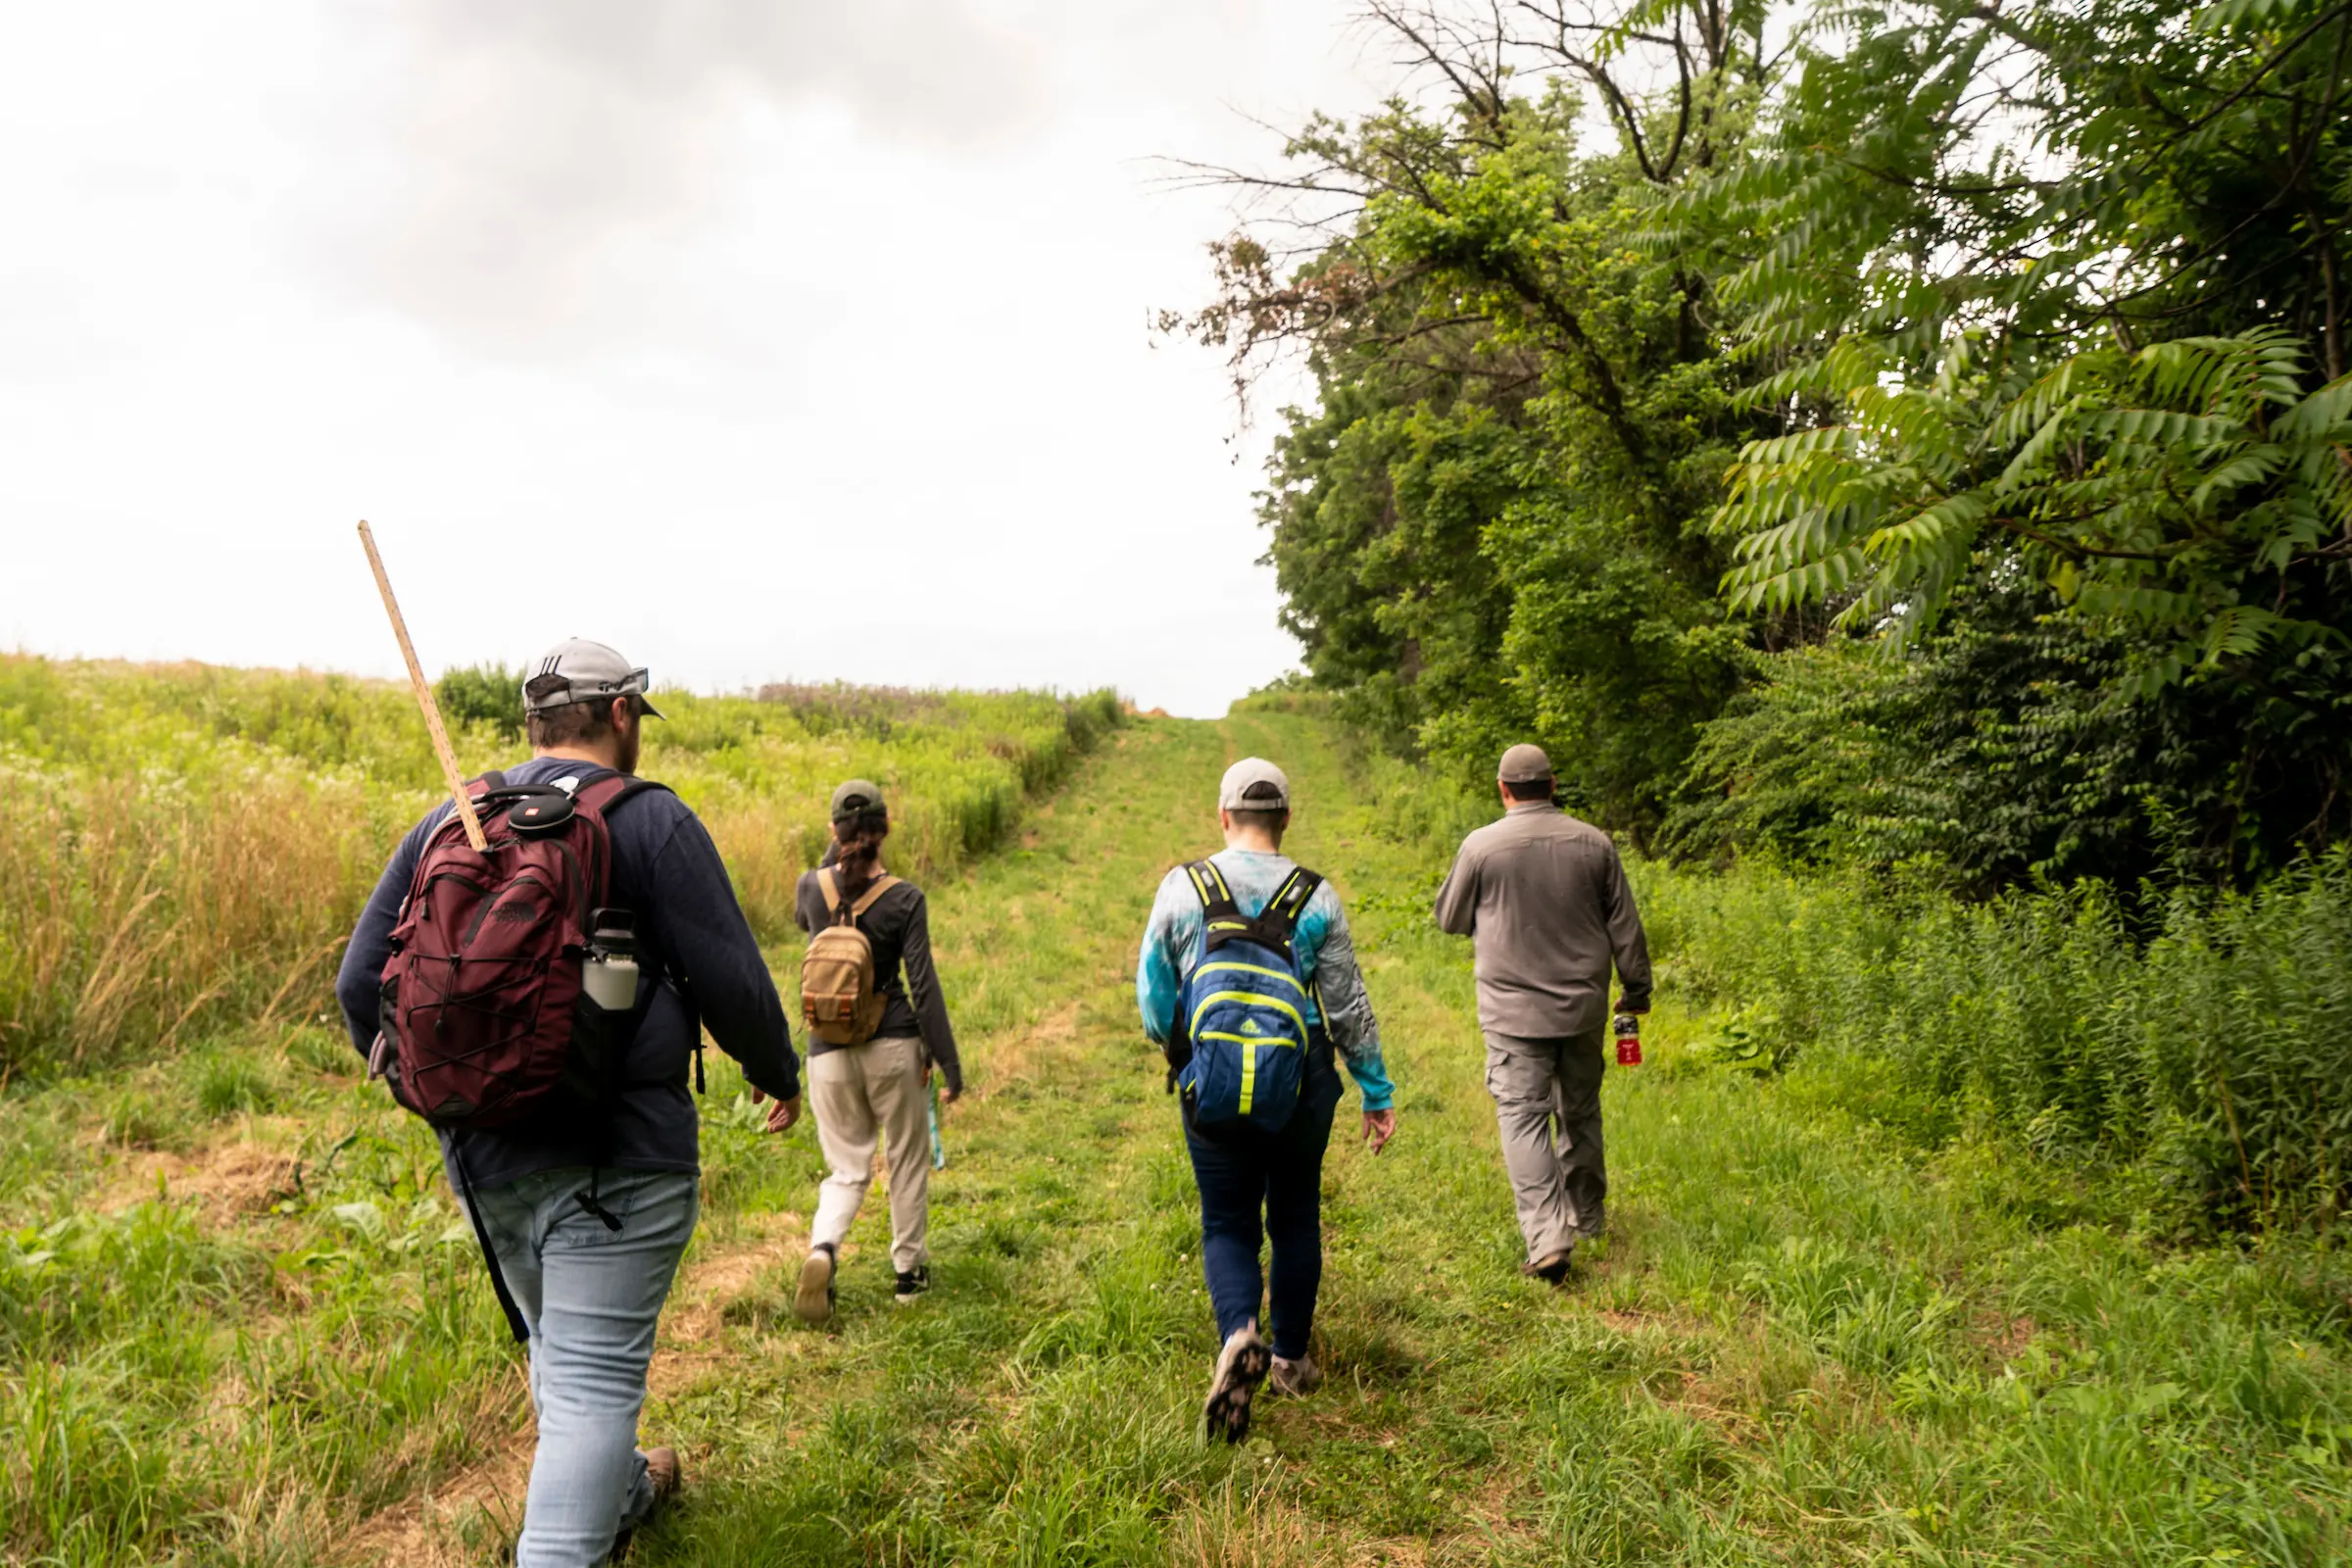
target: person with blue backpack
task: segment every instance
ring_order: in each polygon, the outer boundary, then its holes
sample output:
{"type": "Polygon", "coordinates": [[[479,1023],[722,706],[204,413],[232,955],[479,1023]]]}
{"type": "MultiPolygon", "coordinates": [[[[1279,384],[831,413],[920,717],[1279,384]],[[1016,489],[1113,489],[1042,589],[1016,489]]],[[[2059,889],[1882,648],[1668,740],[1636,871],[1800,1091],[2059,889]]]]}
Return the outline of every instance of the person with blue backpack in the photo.
{"type": "Polygon", "coordinates": [[[1321,1168],[1342,1088],[1335,1057],[1344,1057],[1362,1097],[1362,1135],[1376,1154],[1395,1133],[1394,1094],[1341,902],[1328,882],[1280,853],[1291,812],[1290,785],[1279,766],[1252,757],[1233,764],[1221,782],[1218,812],[1226,849],[1169,872],[1159,887],[1141,948],[1136,987],[1145,1032],[1165,1054],[1201,1204],[1202,1263],[1221,1344],[1202,1416],[1208,1434],[1237,1444],[1247,1437],[1255,1391],[1264,1382],[1278,1395],[1305,1395],[1322,1381],[1308,1345],[1321,1276],[1321,1168]],[[1270,1308],[1271,1345],[1259,1330],[1261,1297],[1270,1308]],[[1271,1240],[1271,1267],[1261,1275],[1259,1248],[1271,1240]]]}

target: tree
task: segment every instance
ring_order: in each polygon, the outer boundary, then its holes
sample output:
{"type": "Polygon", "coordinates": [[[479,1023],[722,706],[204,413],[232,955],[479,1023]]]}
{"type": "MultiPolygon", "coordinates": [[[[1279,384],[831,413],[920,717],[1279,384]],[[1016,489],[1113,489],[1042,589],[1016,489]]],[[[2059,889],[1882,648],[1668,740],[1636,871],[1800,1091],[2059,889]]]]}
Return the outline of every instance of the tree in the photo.
{"type": "Polygon", "coordinates": [[[1752,357],[1779,365],[1748,395],[1784,428],[1747,446],[1715,525],[1739,558],[1725,584],[1735,608],[1832,607],[1842,628],[1903,640],[1928,636],[1964,588],[2023,576],[2108,651],[2098,694],[2121,714],[2180,684],[2213,688],[2195,707],[2239,738],[2204,835],[2243,845],[2225,863],[2241,875],[2343,831],[2352,743],[2352,382],[2344,377],[2341,232],[2352,212],[2352,138],[2341,107],[2352,6],[2235,0],[2186,21],[2172,7],[2137,2],[2002,10],[1933,0],[1921,5],[1816,13],[1769,147],[1676,200],[1655,242],[1713,257],[1752,357]]]}
{"type": "Polygon", "coordinates": [[[1229,349],[1242,387],[1271,352],[1303,344],[1322,394],[1318,411],[1288,411],[1263,510],[1292,628],[1318,682],[1341,688],[1393,742],[1420,746],[1468,770],[1489,765],[1500,745],[1538,734],[1554,749],[1570,799],[1642,836],[1660,821],[1698,724],[1730,694],[1747,628],[1728,617],[1715,586],[1729,560],[1702,527],[1739,442],[1762,426],[1738,409],[1703,278],[1655,265],[1635,247],[1658,187],[1702,173],[1733,139],[1759,62],[1757,10],[1663,7],[1635,29],[1534,4],[1470,27],[1435,11],[1383,7],[1375,15],[1435,93],[1427,108],[1400,97],[1353,125],[1319,117],[1285,149],[1295,172],[1278,179],[1200,172],[1279,203],[1271,214],[1214,247],[1220,295],[1207,309],[1166,321],[1229,349]],[[1578,141],[1582,99],[1565,78],[1581,83],[1618,133],[1616,150],[1587,154],[1578,141]],[[1644,96],[1621,78],[1629,48],[1671,87],[1644,96]],[[1523,70],[1550,72],[1518,91],[1523,70]]]}

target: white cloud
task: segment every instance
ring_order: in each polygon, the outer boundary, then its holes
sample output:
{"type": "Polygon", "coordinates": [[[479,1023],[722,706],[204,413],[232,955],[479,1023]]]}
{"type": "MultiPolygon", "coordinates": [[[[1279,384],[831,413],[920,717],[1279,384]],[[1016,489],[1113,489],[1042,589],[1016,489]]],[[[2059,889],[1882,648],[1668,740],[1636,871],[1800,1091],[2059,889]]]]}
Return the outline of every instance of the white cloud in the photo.
{"type": "Polygon", "coordinates": [[[1250,501],[1262,431],[1234,448],[1234,413],[1213,356],[1148,339],[1149,311],[1198,299],[1220,204],[1154,189],[1147,159],[1164,153],[1261,161],[1275,150],[1234,109],[1274,117],[1368,95],[1348,74],[1341,6],[917,4],[783,8],[736,0],[302,9],[223,0],[215,5],[53,7],[13,20],[0,60],[0,174],[17,210],[0,274],[0,415],[13,436],[0,478],[0,641],[49,651],[395,669],[350,529],[361,514],[375,521],[429,663],[519,657],[571,632],[608,636],[668,676],[710,687],[789,676],[969,684],[1120,684],[1147,703],[1204,712],[1291,662],[1250,501]]]}

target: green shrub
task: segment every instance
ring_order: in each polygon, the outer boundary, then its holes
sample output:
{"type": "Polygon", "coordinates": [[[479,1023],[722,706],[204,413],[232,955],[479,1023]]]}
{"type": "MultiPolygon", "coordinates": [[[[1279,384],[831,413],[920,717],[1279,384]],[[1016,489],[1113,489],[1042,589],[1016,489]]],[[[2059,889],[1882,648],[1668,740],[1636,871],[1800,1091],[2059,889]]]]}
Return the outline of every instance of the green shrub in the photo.
{"type": "Polygon", "coordinates": [[[448,670],[434,686],[436,702],[448,726],[479,724],[514,742],[524,734],[523,672],[501,663],[466,666],[448,670]]]}
{"type": "Polygon", "coordinates": [[[2098,883],[1971,905],[1927,891],[1889,891],[1850,876],[1799,876],[1752,864],[1717,877],[1637,866],[1638,894],[1669,974],[1701,1001],[1736,1009],[1745,1054],[1812,1054],[1827,1073],[1875,1060],[1893,1070],[1849,1075],[1858,1106],[1933,1145],[1981,1116],[2054,1160],[2134,1166],[2185,1217],[2205,1224],[2327,1222],[2352,1194],[2352,859],[2339,853],[2244,895],[2178,891],[2137,915],[2098,883]]]}

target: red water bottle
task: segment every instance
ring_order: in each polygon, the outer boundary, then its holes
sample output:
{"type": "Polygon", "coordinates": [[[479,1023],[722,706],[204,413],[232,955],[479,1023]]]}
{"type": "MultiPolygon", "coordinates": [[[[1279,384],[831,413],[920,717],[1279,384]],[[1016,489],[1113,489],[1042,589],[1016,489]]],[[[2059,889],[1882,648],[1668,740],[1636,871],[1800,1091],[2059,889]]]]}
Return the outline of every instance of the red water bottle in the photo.
{"type": "Polygon", "coordinates": [[[1620,1013],[1615,1016],[1613,1027],[1615,1039],[1617,1063],[1621,1066],[1639,1066],[1642,1060],[1640,1036],[1640,1016],[1630,1013],[1620,1013]]]}

